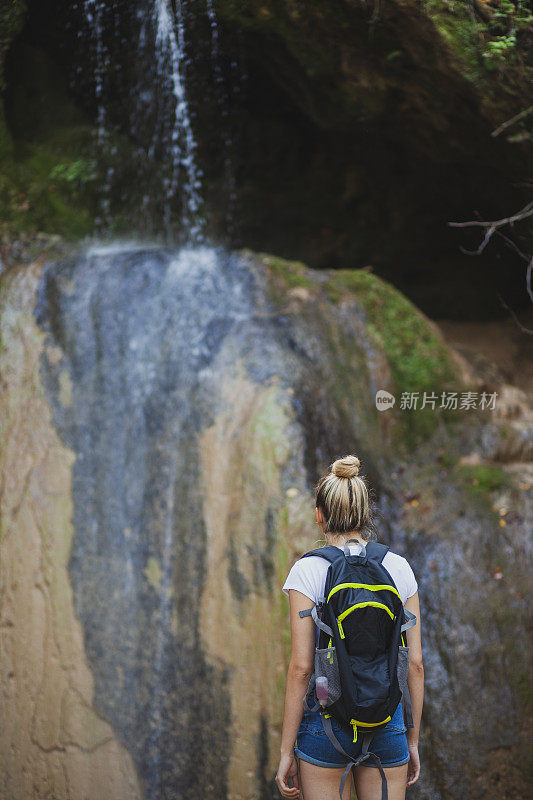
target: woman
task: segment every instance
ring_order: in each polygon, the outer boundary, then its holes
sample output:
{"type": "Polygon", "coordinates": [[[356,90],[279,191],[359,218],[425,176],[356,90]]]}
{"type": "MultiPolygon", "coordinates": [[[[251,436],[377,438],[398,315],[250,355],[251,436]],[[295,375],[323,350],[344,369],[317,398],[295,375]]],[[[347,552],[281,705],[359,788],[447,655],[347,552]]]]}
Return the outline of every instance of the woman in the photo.
{"type": "MultiPolygon", "coordinates": [[[[291,656],[287,677],[280,760],[276,780],[282,796],[294,800],[300,797],[300,788],[305,800],[338,800],[340,780],[347,762],[333,746],[324,731],[319,712],[304,712],[302,701],[314,667],[315,624],[310,616],[299,617],[299,611],[309,608],[309,600],[316,604],[324,592],[328,562],[319,556],[310,556],[295,562],[282,589],[289,597],[291,633],[291,656]]],[[[420,631],[420,614],[417,583],[411,567],[404,557],[389,551],[381,562],[392,578],[405,607],[417,616],[417,624],[406,632],[410,660],[408,683],[411,696],[414,728],[405,729],[401,701],[387,726],[374,734],[370,749],[379,756],[387,779],[389,800],[404,800],[406,788],[417,781],[420,771],[418,740],[423,701],[424,679],[420,631]]],[[[358,543],[349,545],[351,554],[358,554],[365,542],[373,536],[367,486],[364,478],[358,475],[360,462],[355,456],[347,456],[331,464],[330,472],[321,479],[316,488],[316,520],[328,545],[343,547],[347,539],[356,539],[358,543]]],[[[370,759],[352,770],[358,800],[380,800],[382,787],[381,775],[370,759]]],[[[355,758],[361,751],[361,739],[354,744],[351,731],[347,731],[332,718],[335,735],[346,752],[355,758]]],[[[351,793],[350,781],[346,781],[342,800],[349,800],[351,793]]]]}

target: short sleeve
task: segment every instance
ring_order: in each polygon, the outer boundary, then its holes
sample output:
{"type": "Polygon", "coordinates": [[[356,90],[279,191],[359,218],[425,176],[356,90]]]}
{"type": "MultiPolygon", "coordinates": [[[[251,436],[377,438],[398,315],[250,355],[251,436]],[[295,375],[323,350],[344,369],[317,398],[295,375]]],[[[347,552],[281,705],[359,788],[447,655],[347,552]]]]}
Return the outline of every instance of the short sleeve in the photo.
{"type": "Polygon", "coordinates": [[[405,595],[407,599],[415,594],[418,590],[418,584],[416,578],[412,569],[408,561],[405,559],[405,595]]]}
{"type": "Polygon", "coordinates": [[[290,571],[282,588],[283,592],[288,595],[289,590],[294,589],[300,592],[310,599],[312,602],[317,603],[323,592],[322,582],[324,583],[325,574],[329,565],[323,558],[311,556],[307,558],[296,561],[290,571]]]}

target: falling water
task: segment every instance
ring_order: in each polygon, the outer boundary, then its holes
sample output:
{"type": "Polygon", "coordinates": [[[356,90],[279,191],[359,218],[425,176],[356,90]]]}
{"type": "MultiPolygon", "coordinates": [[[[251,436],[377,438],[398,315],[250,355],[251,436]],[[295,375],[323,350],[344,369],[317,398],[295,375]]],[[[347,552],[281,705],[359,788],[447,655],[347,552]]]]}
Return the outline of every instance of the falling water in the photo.
{"type": "MultiPolygon", "coordinates": [[[[169,174],[165,176],[166,195],[168,201],[165,205],[166,214],[169,214],[170,202],[178,190],[181,171],[185,171],[186,179],[183,185],[183,221],[192,242],[198,244],[203,238],[199,212],[201,205],[201,188],[200,173],[195,162],[195,153],[196,145],[193,133],[184,80],[185,32],[182,3],[178,0],[175,15],[170,0],[155,0],[154,13],[156,28],[155,53],[157,61],[157,75],[162,84],[168,86],[175,99],[173,118],[170,128],[170,149],[171,157],[169,174]]],[[[167,216],[166,223],[171,222],[167,216]]]]}
{"type": "Polygon", "coordinates": [[[244,328],[262,343],[265,331],[256,325],[253,305],[257,280],[242,260],[205,246],[175,250],[158,246],[142,247],[114,242],[55,265],[41,285],[38,316],[54,341],[63,341],[65,362],[43,362],[43,379],[51,391],[57,380],[56,368],[72,370],[74,401],[66,407],[56,404],[62,435],[77,454],[74,472],[74,536],[69,564],[77,615],[83,627],[85,647],[95,682],[95,703],[102,714],[118,732],[134,759],[148,800],[168,798],[227,797],[227,768],[231,729],[228,677],[224,665],[206,658],[200,627],[207,538],[200,485],[201,430],[212,423],[217,405],[215,390],[235,353],[231,341],[244,328]]]}
{"type": "MultiPolygon", "coordinates": [[[[128,133],[141,143],[141,170],[146,168],[146,160],[151,165],[145,181],[139,183],[150,187],[149,176],[163,170],[162,220],[167,234],[171,238],[173,214],[179,209],[182,227],[190,244],[202,244],[203,237],[201,172],[196,164],[196,145],[186,84],[186,65],[187,33],[182,0],[149,0],[149,8],[126,7],[118,12],[115,0],[83,0],[83,24],[88,33],[93,58],[94,94],[96,105],[97,141],[99,153],[112,161],[117,149],[112,140],[114,108],[110,104],[110,83],[112,70],[122,72],[121,101],[127,100],[127,111],[131,117],[128,133]],[[138,64],[119,63],[118,49],[134,37],[138,64]],[[118,36],[115,29],[122,28],[118,36]],[[109,23],[113,13],[113,24],[109,23]]],[[[100,217],[97,221],[97,229],[110,223],[111,195],[114,168],[110,165],[100,188],[100,217]]],[[[154,198],[144,195],[143,204],[147,208],[154,198]]],[[[211,3],[207,10],[210,20],[215,18],[211,3]]]]}
{"type": "Polygon", "coordinates": [[[211,31],[211,53],[216,84],[220,84],[223,80],[222,72],[219,60],[219,43],[218,24],[212,0],[206,0],[206,9],[211,31]]]}
{"type": "MultiPolygon", "coordinates": [[[[224,170],[224,178],[226,186],[227,200],[225,211],[226,230],[230,240],[235,232],[234,218],[236,199],[236,186],[232,155],[233,139],[228,121],[230,102],[228,91],[224,86],[224,77],[221,65],[219,45],[219,33],[217,19],[212,0],[206,0],[206,9],[211,31],[211,57],[217,102],[222,122],[221,129],[224,170]]],[[[238,65],[233,60],[231,64],[232,70],[238,65]]],[[[234,86],[230,91],[238,92],[238,87],[234,86]]]]}
{"type": "MultiPolygon", "coordinates": [[[[115,152],[109,141],[109,124],[107,118],[105,91],[105,83],[110,68],[111,60],[110,53],[104,35],[104,16],[106,9],[105,0],[84,0],[84,15],[90,34],[90,39],[94,47],[94,90],[97,109],[97,115],[96,138],[99,151],[103,153],[109,151],[112,156],[115,152]]],[[[109,164],[100,188],[98,208],[98,215],[95,219],[95,225],[98,232],[110,222],[110,196],[111,184],[114,172],[113,167],[109,164]]]]}

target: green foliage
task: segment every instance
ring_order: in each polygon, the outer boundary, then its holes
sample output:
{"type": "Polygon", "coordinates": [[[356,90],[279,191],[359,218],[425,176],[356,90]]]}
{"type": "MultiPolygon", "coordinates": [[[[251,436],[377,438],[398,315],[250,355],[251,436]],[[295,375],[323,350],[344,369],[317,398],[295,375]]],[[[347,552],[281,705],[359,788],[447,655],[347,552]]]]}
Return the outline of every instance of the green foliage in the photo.
{"type": "Polygon", "coordinates": [[[57,138],[41,144],[31,143],[24,146],[18,158],[4,159],[0,166],[0,234],[15,236],[20,232],[40,231],[61,234],[66,237],[75,239],[91,232],[93,225],[88,199],[84,188],[96,181],[96,167],[94,159],[76,153],[82,146],[79,133],[74,131],[70,145],[63,139],[63,132],[58,132],[57,138]]]}
{"type": "Polygon", "coordinates": [[[57,179],[65,182],[68,184],[85,184],[96,179],[96,159],[91,159],[81,158],[68,163],[60,163],[53,167],[49,174],[50,179],[57,179]]]}
{"type": "Polygon", "coordinates": [[[518,34],[520,30],[529,28],[533,22],[533,16],[528,8],[523,8],[520,2],[515,4],[509,0],[500,0],[500,7],[494,11],[493,16],[494,22],[488,27],[492,38],[487,41],[482,54],[488,68],[493,69],[504,61],[508,63],[509,59],[516,59],[517,53],[518,34]]]}
{"type": "Polygon", "coordinates": [[[524,57],[528,45],[521,33],[532,27],[533,17],[529,9],[523,1],[500,0],[499,8],[486,5],[483,11],[469,0],[428,0],[424,10],[433,20],[442,36],[448,43],[451,53],[462,65],[462,70],[465,77],[478,86],[483,86],[490,93],[499,87],[491,83],[491,75],[496,69],[500,73],[505,73],[508,79],[509,89],[514,86],[515,92],[522,94],[524,81],[528,84],[531,71],[524,57]]]}
{"type": "Polygon", "coordinates": [[[483,66],[479,52],[479,33],[482,26],[481,22],[470,16],[468,7],[464,0],[428,0],[425,6],[425,11],[435,24],[441,35],[448,45],[455,58],[461,63],[463,73],[468,80],[477,83],[483,78],[483,66]]]}

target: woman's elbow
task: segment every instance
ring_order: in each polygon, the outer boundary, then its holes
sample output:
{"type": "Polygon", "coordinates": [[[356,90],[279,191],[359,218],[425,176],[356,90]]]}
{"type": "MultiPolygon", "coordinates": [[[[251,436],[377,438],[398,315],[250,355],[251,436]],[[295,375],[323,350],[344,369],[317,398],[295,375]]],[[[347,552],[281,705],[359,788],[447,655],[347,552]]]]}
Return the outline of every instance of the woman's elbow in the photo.
{"type": "Polygon", "coordinates": [[[288,671],[290,676],[296,679],[303,681],[308,681],[311,677],[313,670],[312,666],[301,662],[291,660],[290,662],[288,671]]]}
{"type": "Polygon", "coordinates": [[[421,656],[418,658],[411,658],[409,664],[409,671],[411,674],[423,677],[424,673],[424,669],[422,657],[421,656]]]}

